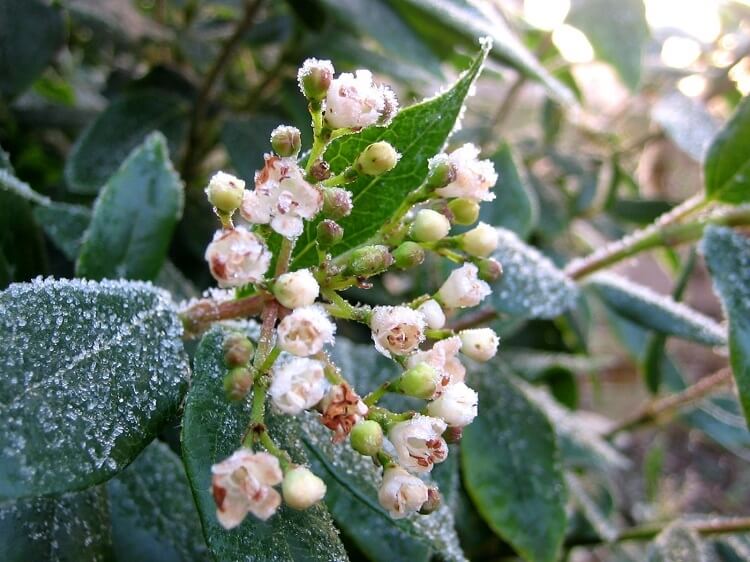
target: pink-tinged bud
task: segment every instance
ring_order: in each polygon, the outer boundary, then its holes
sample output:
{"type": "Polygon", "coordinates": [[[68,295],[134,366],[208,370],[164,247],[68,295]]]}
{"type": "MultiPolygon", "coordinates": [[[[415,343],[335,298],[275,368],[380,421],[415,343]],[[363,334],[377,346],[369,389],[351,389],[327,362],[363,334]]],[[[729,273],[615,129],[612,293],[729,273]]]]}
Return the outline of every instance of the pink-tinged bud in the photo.
{"type": "Polygon", "coordinates": [[[420,478],[411,475],[400,466],[387,468],[384,473],[383,481],[379,490],[378,497],[379,502],[389,513],[392,518],[400,519],[419,511],[428,499],[429,495],[427,486],[420,478]]]}
{"type": "Polygon", "coordinates": [[[235,367],[224,377],[223,382],[224,389],[228,399],[235,401],[242,400],[247,394],[252,387],[254,381],[252,373],[247,367],[235,367]]]}
{"type": "Polygon", "coordinates": [[[352,207],[352,202],[351,193],[347,190],[343,188],[325,188],[323,192],[323,214],[330,219],[337,220],[347,216],[351,213],[352,207]]]}
{"type": "Polygon", "coordinates": [[[374,456],[381,450],[383,443],[383,431],[380,425],[376,421],[370,420],[362,420],[353,427],[350,437],[350,442],[353,449],[363,455],[368,456],[374,456]]]}
{"type": "Polygon", "coordinates": [[[490,328],[479,328],[477,329],[469,329],[461,331],[459,335],[462,343],[461,352],[471,358],[484,363],[496,355],[499,343],[499,339],[495,332],[490,328]]]}
{"type": "Polygon", "coordinates": [[[318,361],[305,358],[294,358],[284,363],[274,366],[272,382],[269,391],[273,404],[284,413],[295,415],[318,404],[324,396],[327,383],[325,377],[323,364],[318,361]]]}
{"type": "Polygon", "coordinates": [[[320,288],[318,283],[309,269],[303,269],[292,272],[289,272],[281,275],[273,285],[273,291],[274,295],[280,304],[290,309],[312,305],[318,297],[320,288]]]}
{"type": "Polygon", "coordinates": [[[428,489],[428,498],[419,511],[420,514],[424,515],[428,515],[438,510],[442,503],[442,497],[439,490],[436,486],[429,486],[428,489]]]}
{"type": "Polygon", "coordinates": [[[431,471],[434,464],[442,462],[447,458],[448,450],[447,445],[442,436],[447,426],[442,419],[427,416],[417,415],[409,420],[397,423],[390,430],[388,436],[396,451],[399,463],[409,471],[421,473],[431,471]]]}
{"type": "Polygon", "coordinates": [[[223,345],[225,364],[229,367],[246,366],[252,357],[254,352],[254,345],[248,338],[241,334],[229,334],[225,339],[223,345]]]}
{"type": "Polygon", "coordinates": [[[334,432],[332,439],[334,443],[342,442],[352,430],[355,425],[367,414],[368,408],[355,391],[345,382],[330,388],[318,408],[322,412],[321,419],[322,424],[334,432]]]}
{"type": "Polygon", "coordinates": [[[377,245],[372,245],[359,248],[353,251],[350,255],[348,263],[345,269],[345,274],[359,277],[367,277],[379,274],[388,269],[393,263],[394,259],[387,246],[377,245]]]}
{"type": "Polygon", "coordinates": [[[254,453],[248,449],[240,449],[223,461],[212,466],[212,492],[217,508],[217,517],[223,528],[230,529],[239,525],[248,513],[264,521],[270,518],[277,510],[281,502],[281,495],[272,487],[282,482],[283,476],[277,458],[265,452],[254,453]]]}
{"type": "Polygon", "coordinates": [[[478,219],[480,211],[480,206],[478,202],[472,199],[460,198],[451,200],[448,204],[448,207],[453,217],[452,223],[460,225],[470,225],[476,222],[478,219]]]}
{"type": "Polygon", "coordinates": [[[305,467],[296,467],[288,472],[284,477],[282,484],[282,492],[285,503],[294,509],[301,510],[307,509],[325,497],[326,490],[326,486],[322,479],[321,479],[305,467]]]}
{"type": "Polygon", "coordinates": [[[396,267],[400,269],[409,269],[422,264],[425,258],[425,251],[418,243],[407,241],[401,244],[393,251],[393,255],[396,267]]]}
{"type": "Polygon", "coordinates": [[[498,177],[493,164],[490,160],[478,160],[480,150],[472,144],[466,144],[447,156],[447,160],[455,170],[455,178],[444,186],[436,190],[437,195],[447,198],[454,198],[458,197],[472,199],[476,201],[489,201],[494,199],[495,195],[490,191],[497,181],[498,177]]]}
{"type": "Polygon", "coordinates": [[[234,211],[238,209],[242,203],[245,187],[244,181],[230,174],[220,171],[212,176],[205,190],[208,200],[216,209],[217,211],[231,215],[234,211]]]}
{"type": "Polygon", "coordinates": [[[451,227],[450,222],[444,215],[436,211],[429,209],[423,209],[418,212],[410,230],[410,234],[413,239],[422,242],[434,242],[440,240],[448,235],[451,227]]]}
{"type": "Polygon", "coordinates": [[[358,129],[381,122],[393,114],[395,97],[383,88],[375,85],[372,80],[372,74],[366,70],[357,70],[355,74],[343,73],[331,82],[326,95],[326,105],[325,118],[327,125],[333,129],[345,128],[358,129]]]}
{"type": "Polygon", "coordinates": [[[492,292],[488,284],[478,278],[478,269],[476,265],[470,263],[466,263],[460,268],[453,270],[436,295],[436,299],[448,308],[459,308],[472,307],[477,305],[487,296],[492,292]]]}
{"type": "Polygon", "coordinates": [[[271,144],[274,151],[281,157],[296,157],[301,148],[301,135],[300,130],[295,127],[282,125],[274,129],[271,134],[271,144]]]}
{"type": "Polygon", "coordinates": [[[493,258],[482,258],[484,259],[475,260],[479,270],[478,277],[483,280],[489,283],[497,281],[503,275],[503,269],[500,262],[493,258]]]}
{"type": "Polygon", "coordinates": [[[379,176],[393,169],[400,159],[400,154],[394,149],[392,145],[384,141],[380,141],[367,146],[364,150],[358,157],[353,167],[361,174],[369,176],[379,176]]]}
{"type": "Polygon", "coordinates": [[[328,317],[323,308],[319,304],[295,309],[280,322],[277,331],[277,344],[282,350],[297,356],[304,357],[313,355],[322,350],[324,345],[334,341],[335,326],[328,317]]]}
{"type": "Polygon", "coordinates": [[[499,235],[497,229],[481,221],[476,227],[460,236],[460,247],[470,255],[480,257],[486,257],[496,250],[499,243],[499,235]]]}
{"type": "Polygon", "coordinates": [[[209,264],[211,273],[221,287],[235,287],[260,281],[270,265],[271,255],[262,240],[254,234],[241,227],[230,230],[217,231],[213,240],[206,249],[205,258],[209,264]]]}
{"type": "Polygon", "coordinates": [[[311,101],[319,102],[324,99],[333,79],[334,69],[330,61],[311,58],[305,61],[298,72],[298,82],[300,89],[305,97],[311,101]]]}
{"type": "Polygon", "coordinates": [[[430,299],[421,304],[417,309],[424,316],[426,323],[429,328],[438,330],[444,328],[446,321],[446,317],[439,303],[433,299],[430,299]]]}
{"type": "Polygon", "coordinates": [[[430,399],[435,395],[440,375],[436,369],[424,362],[406,370],[401,376],[398,381],[398,388],[403,394],[414,397],[424,399],[430,399]]]}
{"type": "Polygon", "coordinates": [[[458,335],[436,342],[430,350],[418,352],[408,358],[407,363],[407,367],[412,367],[417,365],[422,362],[426,363],[434,368],[441,375],[436,392],[437,396],[448,386],[464,380],[466,372],[464,367],[458,358],[458,353],[462,345],[458,335]]]}
{"type": "Polygon", "coordinates": [[[319,159],[312,166],[309,173],[311,177],[315,180],[319,182],[328,179],[331,175],[330,166],[325,160],[319,159]]]}
{"type": "Polygon", "coordinates": [[[317,229],[317,235],[316,240],[321,249],[325,249],[329,248],[340,242],[343,238],[344,231],[342,227],[337,223],[329,219],[325,219],[318,224],[317,229]]]}
{"type": "Polygon", "coordinates": [[[452,427],[464,427],[472,422],[475,418],[477,414],[478,397],[477,393],[462,382],[459,382],[448,386],[442,394],[436,399],[427,405],[427,410],[430,416],[444,420],[446,424],[452,427]]]}
{"type": "Polygon", "coordinates": [[[427,186],[434,189],[441,188],[456,180],[456,171],[455,167],[450,161],[446,154],[439,154],[428,161],[428,174],[426,182],[427,186]]]}
{"type": "Polygon", "coordinates": [[[457,444],[461,442],[463,431],[463,427],[453,427],[449,426],[446,430],[443,435],[444,438],[448,444],[457,444]]]}
{"type": "Polygon", "coordinates": [[[378,306],[373,309],[370,324],[373,340],[378,351],[389,358],[391,354],[398,355],[406,355],[416,350],[425,337],[424,333],[425,323],[422,313],[405,306],[378,306]]]}

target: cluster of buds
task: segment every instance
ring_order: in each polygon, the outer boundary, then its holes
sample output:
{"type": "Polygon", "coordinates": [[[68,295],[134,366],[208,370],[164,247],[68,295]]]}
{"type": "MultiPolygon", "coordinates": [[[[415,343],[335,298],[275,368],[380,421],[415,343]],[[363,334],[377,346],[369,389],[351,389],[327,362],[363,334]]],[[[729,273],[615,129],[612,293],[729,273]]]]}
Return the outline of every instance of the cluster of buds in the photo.
{"type": "Polygon", "coordinates": [[[480,203],[492,200],[497,176],[490,161],[479,159],[479,149],[469,144],[431,159],[426,180],[408,195],[391,218],[370,241],[346,252],[334,252],[345,233],[337,221],[352,212],[352,196],[345,186],[361,176],[383,175],[398,165],[400,156],[393,146],[383,141],[368,145],[349,167],[332,176],[324,154],[330,140],[369,126],[387,126],[399,107],[391,89],[374,83],[369,70],[335,76],[331,62],[308,59],[299,71],[298,80],[311,112],[314,142],[305,164],[299,161],[301,131],[289,126],[278,127],[271,135],[272,153],[266,154],[263,169],[256,173],[252,191],[238,178],[220,171],[211,178],[205,192],[222,225],[205,252],[210,270],[220,287],[238,289],[237,297],[261,304],[262,330],[256,346],[243,335],[228,335],[224,348],[227,370],[223,385],[230,400],[253,400],[253,414],[243,444],[233,455],[213,466],[213,490],[219,522],[228,529],[239,524],[248,513],[265,520],[273,515],[283,501],[293,509],[306,509],[325,497],[325,483],[307,468],[293,464],[288,454],[275,444],[263,420],[266,400],[277,411],[291,416],[314,410],[336,443],[349,439],[351,447],[383,469],[378,501],[395,518],[434,511],[440,504],[440,492],[422,478],[448,456],[448,443],[459,440],[462,429],[477,416],[478,394],[468,386],[461,355],[484,362],[496,355],[499,339],[490,328],[451,330],[446,319],[458,309],[477,306],[492,292],[489,283],[501,276],[502,266],[490,257],[498,245],[498,231],[483,222],[461,234],[451,236],[452,226],[477,223],[480,203]],[[399,306],[352,305],[338,293],[351,286],[368,287],[367,279],[393,268],[405,271],[421,264],[429,251],[459,264],[436,291],[399,306]],[[335,345],[336,320],[360,322],[370,329],[375,350],[397,363],[400,375],[362,397],[328,356],[325,347],[335,345]],[[295,243],[305,229],[315,233],[319,259],[317,266],[289,271],[295,243]],[[388,391],[424,400],[421,411],[393,412],[377,404],[388,391]],[[276,232],[283,239],[274,257],[270,237],[276,232]]]}

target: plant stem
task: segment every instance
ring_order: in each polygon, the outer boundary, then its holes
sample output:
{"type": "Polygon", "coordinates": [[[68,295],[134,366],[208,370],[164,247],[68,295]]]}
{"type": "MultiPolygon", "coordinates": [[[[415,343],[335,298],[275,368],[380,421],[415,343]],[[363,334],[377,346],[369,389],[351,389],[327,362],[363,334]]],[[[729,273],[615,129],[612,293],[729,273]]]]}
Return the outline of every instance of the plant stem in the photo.
{"type": "Polygon", "coordinates": [[[232,34],[224,44],[219,54],[207,74],[200,88],[194,105],[189,128],[187,144],[181,165],[182,176],[187,185],[192,180],[197,166],[198,151],[201,138],[201,129],[204,117],[215,85],[244,36],[252,26],[256,15],[264,0],[246,0],[242,17],[238,22],[232,34]]]}
{"type": "Polygon", "coordinates": [[[387,393],[391,385],[391,381],[387,381],[371,392],[363,398],[363,402],[369,407],[373,406],[387,393]]]}
{"type": "Polygon", "coordinates": [[[342,319],[356,321],[362,323],[369,324],[371,313],[369,308],[353,306],[335,291],[331,289],[324,289],[322,293],[325,298],[330,301],[330,305],[326,306],[326,310],[333,316],[342,319]]]}
{"type": "Polygon", "coordinates": [[[724,368],[711,375],[703,378],[693,385],[675,394],[659,399],[653,400],[628,417],[623,420],[605,434],[605,438],[611,438],[623,431],[645,424],[668,412],[679,409],[711,394],[732,380],[732,371],[728,368],[724,368]]]}
{"type": "Polygon", "coordinates": [[[222,320],[260,315],[265,305],[272,297],[267,293],[262,293],[243,298],[221,302],[210,299],[203,299],[179,314],[185,327],[185,337],[190,338],[199,335],[213,322],[222,320]]]}

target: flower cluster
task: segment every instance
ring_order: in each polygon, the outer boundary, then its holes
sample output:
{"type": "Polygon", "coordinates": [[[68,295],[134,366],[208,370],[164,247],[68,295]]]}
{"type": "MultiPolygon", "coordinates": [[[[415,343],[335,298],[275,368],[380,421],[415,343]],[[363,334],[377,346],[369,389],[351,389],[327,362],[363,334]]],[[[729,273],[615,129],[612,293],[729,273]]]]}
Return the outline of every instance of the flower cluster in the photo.
{"type": "Polygon", "coordinates": [[[371,240],[347,251],[335,249],[346,233],[336,221],[352,212],[352,197],[346,186],[361,177],[385,174],[401,163],[399,153],[384,141],[368,145],[349,167],[333,175],[324,154],[330,140],[369,126],[387,126],[399,108],[391,88],[376,84],[367,69],[336,76],[331,62],[308,59],[298,73],[299,85],[310,106],[314,143],[303,164],[298,158],[301,146],[299,129],[281,126],[271,134],[272,153],[266,154],[263,169],[255,174],[253,189],[246,189],[244,181],[221,171],[211,178],[205,192],[222,224],[205,253],[211,273],[221,287],[237,289],[237,297],[228,308],[235,316],[259,314],[262,334],[255,344],[239,333],[227,337],[224,350],[228,372],[223,383],[230,400],[253,400],[253,412],[244,441],[235,453],[213,466],[213,490],[219,522],[228,529],[239,524],[248,513],[265,520],[272,516],[283,501],[292,509],[306,509],[325,497],[326,484],[306,467],[294,464],[288,454],[276,445],[264,421],[266,401],[277,411],[290,416],[314,410],[336,443],[349,439],[352,449],[371,458],[384,472],[378,500],[394,519],[438,509],[440,492],[422,478],[449,455],[447,441],[455,442],[477,414],[478,394],[467,385],[462,355],[481,362],[494,357],[500,340],[490,328],[451,329],[448,320],[458,309],[477,306],[491,293],[490,283],[503,272],[499,263],[490,257],[499,242],[496,230],[483,222],[461,234],[451,236],[452,226],[476,224],[480,202],[492,200],[497,176],[490,161],[479,159],[479,149],[469,144],[431,159],[424,183],[414,186],[391,218],[371,240]],[[459,264],[435,292],[397,306],[352,305],[338,293],[352,286],[368,287],[367,279],[391,269],[407,270],[421,264],[429,252],[459,264]],[[325,351],[335,342],[336,320],[358,322],[368,326],[376,350],[399,365],[400,375],[364,396],[359,394],[325,351]],[[297,238],[304,232],[315,237],[319,260],[315,266],[293,270],[290,266],[297,238]],[[393,412],[378,404],[389,391],[425,400],[422,411],[393,412]],[[281,235],[281,245],[271,239],[281,235]]]}

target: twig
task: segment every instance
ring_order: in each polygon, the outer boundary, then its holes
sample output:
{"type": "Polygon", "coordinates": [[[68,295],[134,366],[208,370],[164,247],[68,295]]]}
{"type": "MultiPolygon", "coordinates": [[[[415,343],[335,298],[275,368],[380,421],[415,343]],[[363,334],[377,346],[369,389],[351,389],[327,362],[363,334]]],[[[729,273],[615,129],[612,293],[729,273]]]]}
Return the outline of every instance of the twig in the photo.
{"type": "Polygon", "coordinates": [[[230,319],[250,317],[260,315],[266,303],[273,298],[268,292],[239,299],[220,302],[211,299],[202,299],[184,311],[180,315],[186,330],[186,337],[195,337],[205,330],[213,322],[230,319]]]}

